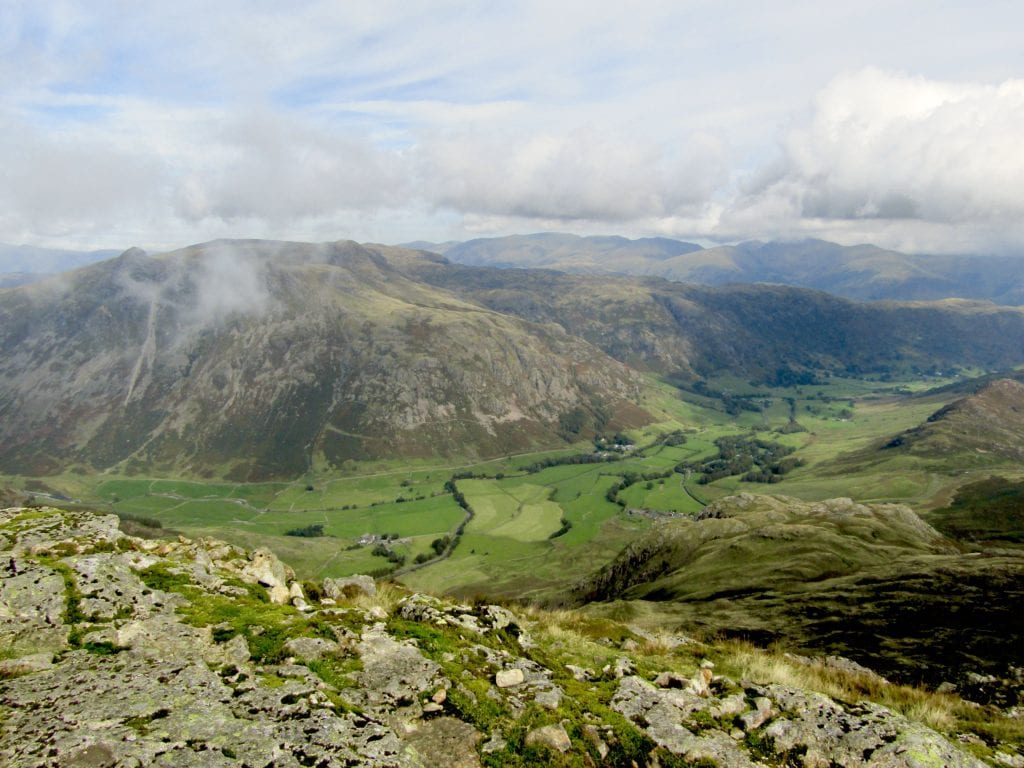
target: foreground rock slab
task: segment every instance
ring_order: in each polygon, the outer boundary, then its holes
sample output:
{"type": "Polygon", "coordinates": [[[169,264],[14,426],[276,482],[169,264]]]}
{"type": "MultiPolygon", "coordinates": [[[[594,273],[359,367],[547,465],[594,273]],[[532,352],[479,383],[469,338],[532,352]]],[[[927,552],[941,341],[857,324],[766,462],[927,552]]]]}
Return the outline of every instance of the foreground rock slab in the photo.
{"type": "MultiPolygon", "coordinates": [[[[266,549],[251,554],[213,540],[144,541],[121,534],[116,517],[54,510],[0,509],[0,557],[16,566],[0,583],[0,765],[12,768],[179,767],[250,768],[413,768],[524,764],[560,766],[766,765],[976,768],[984,764],[947,738],[874,703],[842,704],[821,694],[780,685],[730,681],[698,656],[687,666],[674,662],[671,647],[656,666],[637,649],[594,642],[596,657],[564,656],[561,643],[574,634],[553,632],[542,643],[543,619],[531,623],[506,607],[459,604],[426,595],[401,593],[363,577],[333,582],[321,602],[305,598],[291,571],[266,549]]],[[[995,764],[1014,765],[1020,752],[1005,743],[995,764]]]]}

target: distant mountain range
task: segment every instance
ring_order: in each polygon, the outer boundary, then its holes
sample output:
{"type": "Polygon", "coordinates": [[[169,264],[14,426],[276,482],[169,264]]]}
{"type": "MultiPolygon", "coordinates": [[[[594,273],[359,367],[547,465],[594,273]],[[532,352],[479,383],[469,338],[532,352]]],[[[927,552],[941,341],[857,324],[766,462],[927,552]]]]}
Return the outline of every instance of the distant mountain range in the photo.
{"type": "MultiPolygon", "coordinates": [[[[663,237],[632,239],[616,236],[581,236],[559,233],[540,233],[437,243],[418,241],[400,246],[440,254],[459,264],[505,268],[539,268],[586,274],[618,274],[660,277],[670,280],[708,285],[767,283],[816,289],[853,300],[925,301],[952,298],[987,300],[1000,305],[1024,306],[1024,271],[1020,257],[975,255],[913,255],[866,245],[844,246],[816,239],[788,242],[749,241],[734,245],[705,248],[697,244],[663,237]]],[[[0,288],[27,284],[46,274],[55,274],[117,256],[117,250],[76,251],[0,243],[0,288]]]]}
{"type": "Polygon", "coordinates": [[[40,248],[35,246],[0,243],[0,287],[4,287],[31,282],[39,276],[63,272],[113,257],[120,252],[116,250],[98,250],[86,251],[63,249],[40,248]]]}
{"type": "Polygon", "coordinates": [[[69,468],[183,472],[245,479],[298,475],[310,468],[338,466],[350,459],[438,456],[483,457],[558,445],[647,421],[644,371],[685,382],[726,372],[766,383],[790,383],[849,372],[881,373],[971,365],[995,370],[1024,362],[1024,310],[958,301],[911,304],[858,304],[810,290],[777,286],[705,287],[659,279],[461,266],[429,252],[348,242],[315,244],[222,240],[151,257],[136,249],[61,277],[0,291],[0,470],[36,476],[69,468]]]}
{"type": "Polygon", "coordinates": [[[453,261],[469,265],[524,268],[542,267],[571,272],[624,274],[663,277],[667,279],[709,285],[740,283],[774,283],[816,289],[854,300],[933,300],[947,298],[981,299],[1012,306],[1024,304],[1024,273],[1021,258],[977,255],[911,255],[867,245],[846,246],[815,239],[792,242],[749,242],[706,249],[691,243],[662,238],[583,237],[553,233],[474,239],[466,242],[437,244],[420,243],[416,246],[441,253],[453,261]]]}

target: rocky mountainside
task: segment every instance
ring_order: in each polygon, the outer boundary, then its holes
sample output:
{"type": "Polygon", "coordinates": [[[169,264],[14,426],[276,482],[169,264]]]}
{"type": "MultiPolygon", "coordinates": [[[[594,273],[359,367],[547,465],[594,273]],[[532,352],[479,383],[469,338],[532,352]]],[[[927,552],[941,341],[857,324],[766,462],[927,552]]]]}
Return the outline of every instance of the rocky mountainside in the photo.
{"type": "Polygon", "coordinates": [[[0,510],[0,648],[0,762],[12,768],[111,766],[241,766],[295,768],[302,766],[628,766],[970,766],[1022,764],[1019,719],[957,699],[889,684],[862,667],[836,659],[772,658],[737,646],[700,644],[680,635],[651,635],[607,621],[592,622],[574,613],[456,604],[374,583],[365,577],[301,584],[267,551],[246,552],[213,540],[150,541],[123,535],[115,517],[45,509],[0,510]]]}
{"type": "Polygon", "coordinates": [[[688,378],[726,373],[770,382],[780,373],[797,376],[939,369],[967,365],[998,369],[1018,364],[1024,354],[1018,341],[1024,333],[1024,310],[979,303],[955,301],[910,304],[856,303],[816,291],[781,286],[743,285],[716,288],[650,279],[569,274],[544,270],[469,267],[423,259],[398,262],[395,266],[415,279],[449,290],[497,311],[537,322],[557,323],[569,333],[594,344],[613,357],[638,368],[688,378]]]}
{"type": "Polygon", "coordinates": [[[477,239],[438,247],[438,251],[457,263],[480,266],[557,269],[571,272],[631,274],[709,285],[737,283],[773,283],[814,289],[855,300],[936,300],[953,297],[986,300],[1001,304],[1018,306],[1024,304],[1024,283],[1018,257],[973,255],[911,255],[867,245],[846,246],[815,239],[791,242],[749,242],[703,249],[693,244],[662,238],[631,240],[615,237],[581,237],[548,233],[477,239]]]}
{"type": "Polygon", "coordinates": [[[958,302],[912,305],[857,304],[812,291],[774,286],[701,287],[658,280],[460,266],[430,253],[346,242],[320,244],[225,240],[151,257],[139,251],[26,286],[0,291],[0,471],[31,476],[60,472],[141,471],[254,480],[340,466],[350,459],[446,456],[470,459],[562,445],[594,434],[644,423],[642,370],[684,380],[727,373],[770,384],[852,372],[948,369],[968,365],[997,370],[1023,362],[1024,310],[958,302]]]}
{"type": "Polygon", "coordinates": [[[403,276],[381,255],[389,249],[369,250],[353,243],[314,245],[252,241],[211,243],[151,258],[138,251],[40,283],[0,293],[0,465],[5,471],[39,475],[77,464],[89,471],[115,466],[248,478],[299,474],[314,464],[339,465],[349,458],[499,455],[562,442],[558,423],[568,413],[589,428],[642,423],[646,416],[637,406],[639,378],[598,349],[558,328],[504,315],[403,276]]]}
{"type": "MultiPolygon", "coordinates": [[[[841,654],[901,680],[965,683],[970,673],[1013,677],[1010,667],[1018,665],[1017,639],[1024,633],[1024,621],[1018,608],[1024,600],[1024,551],[998,548],[969,552],[928,525],[909,508],[901,505],[859,504],[843,498],[814,503],[786,497],[742,494],[709,504],[695,520],[681,518],[660,523],[576,588],[576,604],[619,600],[588,609],[603,615],[628,610],[642,615],[644,605],[656,605],[655,620],[670,625],[674,622],[709,633],[750,638],[766,645],[776,641],[813,652],[841,654]]],[[[1015,704],[1021,692],[1009,694],[1015,704]]]]}

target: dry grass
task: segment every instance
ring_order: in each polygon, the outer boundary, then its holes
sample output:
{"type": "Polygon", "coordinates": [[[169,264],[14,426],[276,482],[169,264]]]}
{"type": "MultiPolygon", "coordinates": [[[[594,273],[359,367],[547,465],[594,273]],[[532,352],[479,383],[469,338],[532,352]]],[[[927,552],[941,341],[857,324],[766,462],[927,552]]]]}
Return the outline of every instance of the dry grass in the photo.
{"type": "Polygon", "coordinates": [[[851,703],[867,700],[880,704],[910,719],[942,732],[948,733],[958,729],[969,715],[976,716],[975,707],[952,695],[933,692],[918,687],[889,683],[873,673],[848,671],[821,664],[804,664],[772,651],[761,650],[749,645],[737,642],[726,642],[719,647],[725,656],[722,664],[738,677],[762,683],[775,683],[815,691],[842,702],[851,703]]]}
{"type": "Polygon", "coordinates": [[[397,607],[400,601],[412,593],[407,589],[395,583],[382,581],[376,583],[376,594],[372,596],[360,594],[352,598],[349,603],[353,606],[365,610],[380,608],[390,615],[397,607]]]}
{"type": "Polygon", "coordinates": [[[680,646],[679,635],[662,630],[657,630],[644,637],[640,644],[639,653],[648,656],[666,656],[671,654],[680,646]]]}

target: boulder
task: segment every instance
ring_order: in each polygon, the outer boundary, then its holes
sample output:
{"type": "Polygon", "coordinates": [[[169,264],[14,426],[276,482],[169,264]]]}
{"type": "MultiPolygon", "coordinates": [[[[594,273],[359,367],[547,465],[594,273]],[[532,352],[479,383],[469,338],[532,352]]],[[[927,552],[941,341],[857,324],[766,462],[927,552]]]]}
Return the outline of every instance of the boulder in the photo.
{"type": "Polygon", "coordinates": [[[562,697],[561,689],[555,688],[539,692],[535,695],[535,701],[538,705],[550,710],[557,710],[561,703],[562,697]]]}
{"type": "Polygon", "coordinates": [[[525,740],[526,746],[544,746],[562,753],[568,752],[572,747],[572,743],[562,723],[540,727],[527,733],[525,740]]]}
{"type": "Polygon", "coordinates": [[[328,598],[335,600],[360,596],[367,596],[372,597],[376,595],[376,585],[372,577],[364,575],[356,575],[346,578],[330,578],[324,579],[322,589],[324,595],[328,598]]]}
{"type": "Polygon", "coordinates": [[[507,688],[517,686],[523,684],[525,680],[524,670],[517,668],[499,670],[495,675],[495,684],[500,688],[507,688]]]}
{"type": "Polygon", "coordinates": [[[250,552],[248,562],[243,565],[239,572],[239,578],[248,583],[259,584],[269,589],[276,587],[281,587],[287,591],[287,584],[291,576],[290,569],[273,554],[269,549],[259,548],[250,552]]]}

